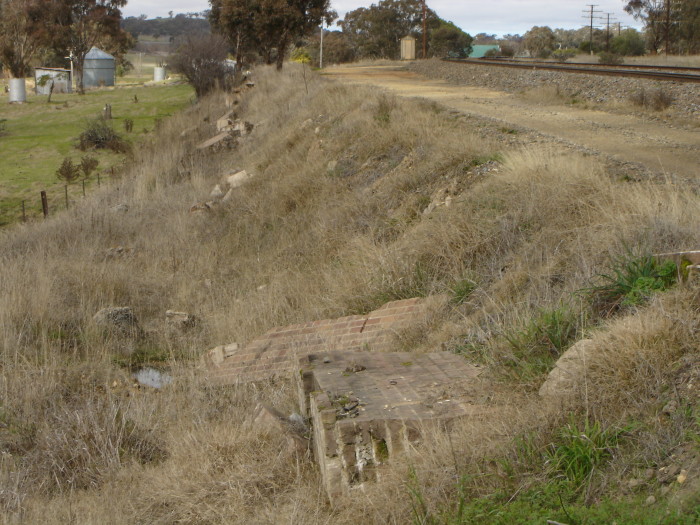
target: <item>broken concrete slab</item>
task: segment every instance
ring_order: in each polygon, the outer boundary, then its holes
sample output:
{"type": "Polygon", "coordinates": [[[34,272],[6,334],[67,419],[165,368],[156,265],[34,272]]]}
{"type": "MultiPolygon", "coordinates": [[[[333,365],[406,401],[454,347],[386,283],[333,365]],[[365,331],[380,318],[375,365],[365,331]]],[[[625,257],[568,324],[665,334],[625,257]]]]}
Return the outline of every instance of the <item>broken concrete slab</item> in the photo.
{"type": "Polygon", "coordinates": [[[203,142],[196,146],[196,150],[216,150],[228,148],[234,145],[235,141],[229,132],[225,131],[203,142]]]}
{"type": "Polygon", "coordinates": [[[218,132],[229,131],[231,130],[233,126],[236,119],[236,115],[233,111],[229,111],[224,115],[218,119],[217,118],[216,125],[218,132]]]}
{"type": "Polygon", "coordinates": [[[291,372],[296,369],[297,358],[314,353],[333,351],[391,351],[396,343],[396,336],[425,316],[427,309],[425,300],[416,298],[391,302],[368,314],[321,320],[283,327],[274,328],[251,342],[209,369],[209,378],[212,382],[220,384],[231,384],[269,379],[276,377],[290,377],[291,372]]]}
{"type": "Polygon", "coordinates": [[[255,176],[248,173],[244,170],[240,170],[225,176],[224,179],[224,184],[228,186],[229,189],[233,189],[241,186],[247,182],[255,176]]]}
{"type": "Polygon", "coordinates": [[[576,393],[585,377],[588,362],[591,358],[591,354],[594,344],[591,339],[584,339],[577,342],[573,345],[560,356],[555,365],[548,375],[546,380],[539,389],[539,395],[544,398],[555,401],[564,399],[573,394],[576,393]]]}
{"type": "Polygon", "coordinates": [[[697,277],[700,273],[700,251],[695,250],[693,251],[687,251],[656,254],[653,257],[658,261],[672,260],[677,266],[678,270],[678,281],[684,281],[691,277],[697,277]]]}
{"type": "Polygon", "coordinates": [[[320,468],[325,488],[331,500],[381,476],[381,465],[419,442],[428,429],[442,428],[454,419],[486,413],[488,406],[475,404],[470,398],[471,386],[481,371],[459,356],[446,352],[423,354],[409,353],[329,352],[310,355],[299,360],[298,389],[302,411],[312,421],[314,454],[320,468]]]}
{"type": "Polygon", "coordinates": [[[181,312],[170,310],[165,311],[166,325],[169,331],[174,332],[184,333],[197,326],[200,320],[195,316],[186,312],[181,312]]]}

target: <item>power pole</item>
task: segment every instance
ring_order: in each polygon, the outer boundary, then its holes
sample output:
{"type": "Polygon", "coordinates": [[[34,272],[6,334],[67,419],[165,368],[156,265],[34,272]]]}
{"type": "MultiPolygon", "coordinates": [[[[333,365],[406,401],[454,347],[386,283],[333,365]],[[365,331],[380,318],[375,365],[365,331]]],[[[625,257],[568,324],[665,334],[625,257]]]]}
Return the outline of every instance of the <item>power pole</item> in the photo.
{"type": "Polygon", "coordinates": [[[610,29],[611,25],[611,18],[610,18],[613,13],[605,13],[607,19],[606,22],[606,51],[610,51],[610,39],[611,33],[610,29]]]}
{"type": "Polygon", "coordinates": [[[595,15],[602,12],[594,8],[599,6],[596,4],[587,4],[588,10],[584,11],[584,14],[586,14],[585,18],[589,19],[590,28],[589,35],[589,43],[590,55],[593,56],[593,32],[595,15]]]}
{"type": "Polygon", "coordinates": [[[665,10],[666,14],[665,27],[665,54],[667,57],[669,53],[670,39],[670,30],[671,24],[670,20],[671,8],[671,0],[665,0],[665,10]]]}
{"type": "Polygon", "coordinates": [[[322,17],[321,24],[320,46],[320,49],[319,68],[322,69],[323,67],[323,49],[324,27],[324,20],[322,17]]]}
{"type": "Polygon", "coordinates": [[[427,59],[427,9],[425,0],[422,0],[423,24],[423,59],[427,59]]]}

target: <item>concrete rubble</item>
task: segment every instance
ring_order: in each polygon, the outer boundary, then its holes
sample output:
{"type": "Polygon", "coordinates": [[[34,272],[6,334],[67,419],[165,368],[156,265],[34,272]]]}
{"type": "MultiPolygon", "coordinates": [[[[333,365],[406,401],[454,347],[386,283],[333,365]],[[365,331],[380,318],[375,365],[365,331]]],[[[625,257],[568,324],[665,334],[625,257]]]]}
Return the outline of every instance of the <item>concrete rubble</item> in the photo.
{"type": "Polygon", "coordinates": [[[314,456],[320,468],[324,485],[330,500],[362,486],[364,482],[381,480],[381,465],[403,453],[408,448],[419,444],[427,432],[444,427],[457,418],[484,414],[489,408],[485,405],[470,404],[470,385],[481,371],[461,357],[447,352],[421,354],[407,353],[331,352],[300,358],[299,393],[303,413],[312,421],[314,456]]]}
{"type": "MultiPolygon", "coordinates": [[[[429,431],[445,428],[455,419],[486,414],[489,409],[487,396],[477,399],[475,384],[481,369],[450,352],[420,353],[396,352],[397,335],[419,322],[427,315],[427,302],[420,298],[390,302],[368,314],[316,321],[272,329],[244,346],[234,343],[212,349],[203,358],[209,380],[215,384],[226,385],[277,378],[288,378],[296,381],[301,413],[296,419],[297,428],[304,429],[304,421],[310,421],[312,429],[297,431],[289,445],[298,453],[310,446],[321,473],[326,492],[330,500],[381,478],[382,465],[420,443],[429,431]]],[[[252,422],[288,434],[291,420],[267,408],[258,408],[252,422]]]]}

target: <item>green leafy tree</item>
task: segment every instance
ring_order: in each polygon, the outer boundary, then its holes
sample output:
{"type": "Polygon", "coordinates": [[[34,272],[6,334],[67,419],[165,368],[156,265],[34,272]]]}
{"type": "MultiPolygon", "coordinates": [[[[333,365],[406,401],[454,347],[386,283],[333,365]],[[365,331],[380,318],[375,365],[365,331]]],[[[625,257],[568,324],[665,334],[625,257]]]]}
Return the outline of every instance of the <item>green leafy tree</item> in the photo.
{"type": "Polygon", "coordinates": [[[440,26],[430,32],[430,56],[445,56],[450,55],[465,58],[471,53],[472,47],[472,37],[451,22],[441,21],[440,26]]]}
{"type": "Polygon", "coordinates": [[[535,26],[524,35],[524,45],[531,55],[543,58],[545,58],[551,54],[556,44],[556,38],[553,31],[547,26],[535,26]]]}
{"type": "Polygon", "coordinates": [[[61,50],[65,49],[72,52],[77,88],[79,93],[84,93],[83,76],[85,57],[92,47],[108,41],[118,41],[126,36],[120,26],[121,14],[120,8],[127,4],[127,0],[52,0],[44,3],[44,7],[50,15],[52,20],[50,37],[52,45],[55,49],[61,50]]]}
{"type": "Polygon", "coordinates": [[[278,69],[282,68],[287,52],[294,42],[309,34],[319,26],[322,19],[328,18],[331,13],[329,0],[210,0],[211,8],[211,19],[215,28],[227,37],[236,48],[237,58],[240,58],[244,49],[253,47],[259,49],[266,62],[271,63],[274,57],[278,69]]]}
{"type": "Polygon", "coordinates": [[[41,6],[39,0],[0,0],[0,61],[14,78],[25,78],[28,74],[31,60],[41,47],[41,29],[44,23],[41,6]]]}
{"type": "MultiPolygon", "coordinates": [[[[339,25],[353,47],[358,58],[383,58],[394,59],[399,58],[400,50],[399,40],[406,36],[414,36],[420,41],[422,34],[422,23],[423,17],[422,4],[421,0],[381,0],[377,4],[373,4],[368,8],[361,8],[348,12],[343,20],[339,21],[339,25]]],[[[433,10],[427,9],[427,29],[431,31],[440,27],[442,21],[433,10]]]]}
{"type": "Polygon", "coordinates": [[[628,29],[623,31],[617,36],[612,39],[611,44],[611,48],[613,52],[619,55],[630,56],[640,56],[645,54],[646,48],[644,39],[640,33],[634,29],[628,29]]]}

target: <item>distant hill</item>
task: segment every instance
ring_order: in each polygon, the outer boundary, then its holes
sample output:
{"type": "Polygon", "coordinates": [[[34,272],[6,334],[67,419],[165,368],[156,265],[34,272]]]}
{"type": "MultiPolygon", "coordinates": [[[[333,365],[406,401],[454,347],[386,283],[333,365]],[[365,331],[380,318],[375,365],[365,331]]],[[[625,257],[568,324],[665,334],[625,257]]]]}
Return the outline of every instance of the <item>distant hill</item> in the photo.
{"type": "Polygon", "coordinates": [[[137,38],[143,35],[148,35],[157,38],[166,36],[175,39],[180,36],[188,34],[201,33],[210,33],[210,24],[208,18],[204,17],[202,13],[190,13],[188,14],[178,14],[172,17],[166,18],[162,18],[146,19],[145,15],[124,18],[121,23],[121,27],[137,38]]]}

